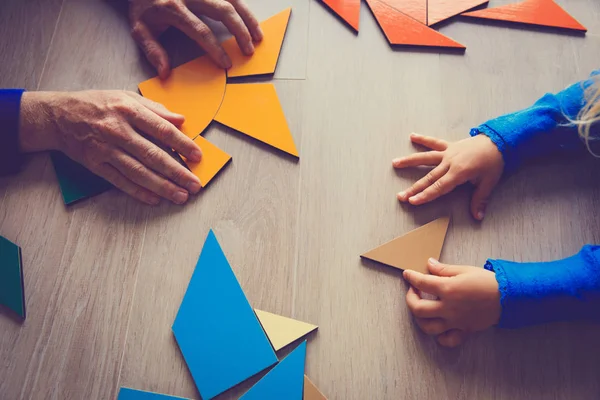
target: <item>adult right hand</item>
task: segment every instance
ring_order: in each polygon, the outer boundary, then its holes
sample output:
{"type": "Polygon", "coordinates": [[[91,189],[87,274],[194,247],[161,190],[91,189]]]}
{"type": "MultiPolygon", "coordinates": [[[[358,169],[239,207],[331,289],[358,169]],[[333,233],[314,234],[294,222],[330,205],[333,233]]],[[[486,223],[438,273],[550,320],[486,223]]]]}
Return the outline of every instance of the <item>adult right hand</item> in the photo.
{"type": "Polygon", "coordinates": [[[192,161],[200,161],[202,154],[200,148],[177,128],[183,123],[184,117],[169,111],[163,106],[132,92],[116,91],[85,91],[81,92],[24,92],[21,107],[20,143],[22,152],[31,152],[47,150],[59,150],[126,193],[147,204],[157,205],[162,197],[180,205],[187,201],[190,193],[197,193],[201,187],[199,179],[159,147],[156,142],[173,149],[192,161]]]}

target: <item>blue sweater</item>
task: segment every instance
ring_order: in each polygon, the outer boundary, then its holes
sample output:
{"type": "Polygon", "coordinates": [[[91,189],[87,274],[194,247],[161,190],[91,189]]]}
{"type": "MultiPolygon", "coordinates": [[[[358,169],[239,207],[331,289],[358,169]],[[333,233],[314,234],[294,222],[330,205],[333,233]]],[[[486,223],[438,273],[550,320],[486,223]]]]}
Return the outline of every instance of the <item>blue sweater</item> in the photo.
{"type": "MultiPolygon", "coordinates": [[[[513,328],[549,322],[585,319],[600,321],[600,246],[583,246],[579,253],[563,260],[543,263],[518,263],[502,260],[488,260],[484,268],[495,272],[501,295],[502,312],[499,327],[513,328]]],[[[505,164],[505,172],[509,173],[515,170],[525,161],[535,157],[545,156],[560,151],[579,149],[585,146],[578,134],[577,127],[570,122],[586,104],[586,89],[592,85],[600,71],[595,71],[589,79],[575,84],[556,94],[546,94],[529,108],[493,119],[471,130],[471,135],[486,134],[502,153],[505,164]]]]}

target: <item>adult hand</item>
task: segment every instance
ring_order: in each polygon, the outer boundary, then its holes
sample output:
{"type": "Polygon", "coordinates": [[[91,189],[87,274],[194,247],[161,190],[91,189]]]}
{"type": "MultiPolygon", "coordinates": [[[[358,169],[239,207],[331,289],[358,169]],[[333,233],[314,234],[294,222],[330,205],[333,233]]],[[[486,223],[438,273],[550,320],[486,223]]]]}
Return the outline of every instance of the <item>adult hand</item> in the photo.
{"type": "Polygon", "coordinates": [[[130,19],[133,38],[139,45],[151,64],[157,69],[161,78],[166,78],[170,72],[170,66],[166,51],[156,38],[170,26],[177,28],[198,43],[219,66],[226,69],[231,67],[231,60],[219,43],[212,31],[198,16],[206,16],[214,20],[221,21],[235,37],[244,54],[251,55],[254,51],[253,41],[260,41],[264,37],[258,22],[243,0],[130,0],[130,19]]]}
{"type": "Polygon", "coordinates": [[[501,313],[500,295],[497,281],[494,273],[481,268],[469,266],[458,266],[442,264],[435,260],[429,259],[428,266],[431,276],[414,271],[405,270],[402,276],[412,285],[406,296],[407,305],[416,318],[416,322],[425,333],[436,336],[439,343],[444,346],[453,347],[459,345],[465,338],[468,333],[482,331],[498,323],[501,313]],[[419,294],[419,290],[437,296],[438,300],[423,299],[419,294]]]}
{"type": "Polygon", "coordinates": [[[424,166],[435,166],[429,173],[406,190],[397,194],[399,201],[408,202],[414,205],[420,205],[431,201],[454,190],[457,186],[469,182],[473,183],[476,188],[471,201],[471,214],[478,220],[482,220],[485,215],[485,211],[490,195],[500,179],[504,168],[504,162],[501,154],[495,144],[485,134],[472,137],[453,143],[449,143],[443,140],[411,133],[411,142],[428,147],[431,151],[417,153],[393,160],[393,168],[402,168],[424,166]]]}
{"type": "Polygon", "coordinates": [[[164,106],[144,98],[133,92],[113,91],[87,91],[83,92],[26,92],[22,97],[20,139],[21,149],[25,152],[48,150],[59,150],[128,194],[145,203],[157,205],[162,197],[180,205],[187,201],[190,193],[197,193],[201,188],[199,179],[160,148],[154,141],[159,142],[194,161],[200,161],[202,154],[200,148],[176,127],[184,122],[184,117],[169,111],[164,106]]]}

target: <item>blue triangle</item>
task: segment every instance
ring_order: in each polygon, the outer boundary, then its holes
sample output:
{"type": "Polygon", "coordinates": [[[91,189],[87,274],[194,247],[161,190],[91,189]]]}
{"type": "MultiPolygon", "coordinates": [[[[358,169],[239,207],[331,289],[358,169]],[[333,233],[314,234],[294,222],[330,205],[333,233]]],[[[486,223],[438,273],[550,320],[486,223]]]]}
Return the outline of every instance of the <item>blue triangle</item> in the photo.
{"type": "Polygon", "coordinates": [[[276,366],[248,391],[240,400],[302,400],[303,392],[304,373],[306,349],[306,340],[298,346],[298,347],[276,366]]]}
{"type": "Polygon", "coordinates": [[[211,229],[204,244],[201,254],[172,328],[178,344],[199,392],[204,400],[208,400],[231,388],[277,362],[277,358],[253,310],[245,296],[214,234],[211,229]]]}
{"type": "Polygon", "coordinates": [[[119,392],[117,400],[187,400],[180,397],[177,397],[161,394],[122,387],[119,392]]]}

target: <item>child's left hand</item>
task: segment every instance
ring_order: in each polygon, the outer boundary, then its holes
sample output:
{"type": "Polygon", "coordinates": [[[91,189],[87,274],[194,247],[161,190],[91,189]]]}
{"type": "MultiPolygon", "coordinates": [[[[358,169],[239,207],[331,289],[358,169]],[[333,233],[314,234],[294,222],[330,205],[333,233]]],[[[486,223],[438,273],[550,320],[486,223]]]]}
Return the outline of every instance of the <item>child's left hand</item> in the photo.
{"type": "Polygon", "coordinates": [[[428,265],[431,275],[427,275],[411,270],[405,270],[403,276],[411,285],[406,297],[407,305],[416,318],[416,322],[425,333],[436,336],[440,344],[449,347],[453,347],[459,345],[468,333],[485,330],[499,322],[501,312],[500,295],[497,281],[494,273],[478,267],[446,265],[430,258],[428,265]],[[439,300],[422,299],[417,291],[421,291],[437,296],[439,300]]]}

